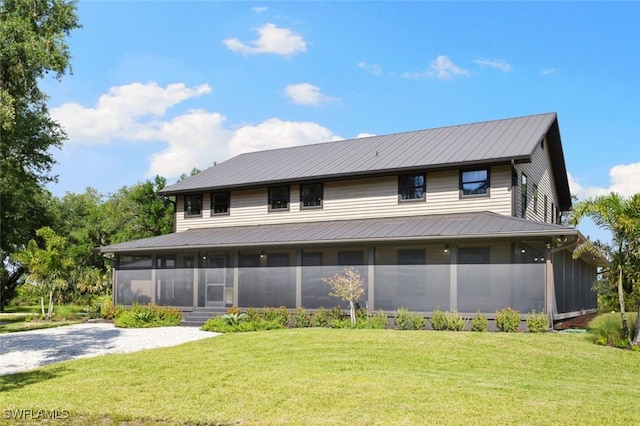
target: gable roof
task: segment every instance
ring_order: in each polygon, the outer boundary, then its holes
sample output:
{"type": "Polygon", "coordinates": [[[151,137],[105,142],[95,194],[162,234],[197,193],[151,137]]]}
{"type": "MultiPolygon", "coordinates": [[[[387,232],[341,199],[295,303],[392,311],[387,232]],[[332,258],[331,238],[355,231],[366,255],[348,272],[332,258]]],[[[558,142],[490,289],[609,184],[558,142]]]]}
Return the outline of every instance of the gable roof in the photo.
{"type": "Polygon", "coordinates": [[[298,244],[324,244],[397,241],[471,239],[541,237],[580,235],[578,231],[570,227],[505,216],[489,212],[451,214],[316,222],[260,225],[196,229],[100,247],[99,251],[103,253],[129,253],[156,250],[234,248],[284,245],[288,247],[298,244]]]}
{"type": "Polygon", "coordinates": [[[395,173],[416,170],[434,170],[447,168],[529,161],[537,144],[547,135],[561,208],[566,211],[571,205],[569,190],[556,113],[543,114],[432,129],[299,146],[240,154],[200,173],[162,189],[159,194],[170,195],[199,191],[225,190],[315,180],[322,180],[395,173]]]}

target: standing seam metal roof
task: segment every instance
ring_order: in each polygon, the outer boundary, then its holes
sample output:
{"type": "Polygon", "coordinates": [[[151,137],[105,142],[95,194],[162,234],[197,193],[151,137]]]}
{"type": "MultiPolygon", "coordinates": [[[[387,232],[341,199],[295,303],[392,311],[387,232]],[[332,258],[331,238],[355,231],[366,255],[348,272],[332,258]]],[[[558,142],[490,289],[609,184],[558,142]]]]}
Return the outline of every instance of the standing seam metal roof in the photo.
{"type": "MultiPolygon", "coordinates": [[[[170,195],[197,191],[249,187],[283,182],[308,181],[314,179],[333,178],[394,172],[404,170],[437,168],[501,162],[528,160],[536,146],[554,124],[557,130],[557,117],[555,112],[522,117],[409,132],[277,149],[241,154],[164,189],[159,193],[170,195]]],[[[560,136],[556,130],[551,144],[556,145],[554,156],[562,156],[560,136]]],[[[554,166],[559,166],[566,175],[564,168],[564,158],[556,159],[554,166]]],[[[565,191],[560,188],[558,192],[568,192],[568,183],[565,191]]]]}
{"type": "Polygon", "coordinates": [[[573,228],[485,212],[438,215],[415,216],[407,217],[369,219],[283,224],[261,225],[197,229],[106,246],[99,249],[102,253],[120,253],[145,251],[208,248],[248,247],[278,245],[290,245],[393,241],[449,239],[524,237],[529,236],[548,237],[554,235],[575,235],[579,233],[573,228]]]}

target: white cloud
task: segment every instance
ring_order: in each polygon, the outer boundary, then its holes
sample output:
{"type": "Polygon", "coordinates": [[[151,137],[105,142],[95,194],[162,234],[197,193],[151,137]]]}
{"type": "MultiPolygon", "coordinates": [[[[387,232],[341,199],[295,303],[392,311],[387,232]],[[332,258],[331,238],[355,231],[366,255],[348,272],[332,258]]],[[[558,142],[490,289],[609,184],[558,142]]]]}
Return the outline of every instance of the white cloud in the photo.
{"type": "Polygon", "coordinates": [[[210,166],[215,162],[220,162],[228,158],[228,143],[233,133],[222,126],[226,118],[218,113],[213,113],[202,110],[192,110],[162,124],[155,135],[158,140],[166,141],[169,145],[162,151],[154,154],[149,158],[150,162],[147,174],[149,176],[159,175],[167,177],[175,177],[194,168],[204,169],[210,166]]]}
{"type": "Polygon", "coordinates": [[[457,66],[447,57],[443,55],[441,55],[431,62],[427,75],[438,78],[438,79],[447,80],[451,79],[455,75],[468,76],[468,71],[457,66]]]}
{"type": "Polygon", "coordinates": [[[549,68],[541,70],[541,75],[545,76],[555,72],[557,70],[554,68],[549,68]]]}
{"type": "Polygon", "coordinates": [[[420,72],[405,72],[401,74],[402,77],[416,79],[428,77],[444,80],[449,80],[456,76],[468,76],[469,74],[468,70],[461,68],[456,65],[446,56],[440,55],[430,63],[430,67],[426,71],[420,72]]]}
{"type": "Polygon", "coordinates": [[[382,68],[380,65],[376,64],[369,64],[363,61],[361,61],[356,65],[360,68],[372,74],[376,75],[380,75],[382,72],[382,68]]]}
{"type": "Polygon", "coordinates": [[[268,53],[281,55],[287,57],[297,53],[306,52],[306,43],[301,36],[286,28],[280,28],[269,22],[256,30],[259,34],[259,38],[246,44],[235,38],[229,38],[222,41],[227,48],[235,52],[246,54],[257,54],[268,53]]]}
{"type": "Polygon", "coordinates": [[[204,85],[189,88],[182,84],[172,84],[162,88],[155,83],[134,83],[126,85],[113,87],[100,97],[95,107],[86,107],[76,103],[68,103],[52,109],[52,116],[62,124],[70,138],[69,143],[88,145],[116,142],[166,142],[166,148],[149,156],[147,176],[160,175],[171,179],[196,167],[203,169],[240,153],[259,150],[294,146],[342,139],[327,128],[312,122],[295,122],[272,118],[255,125],[247,125],[234,130],[225,125],[225,118],[221,113],[194,109],[168,117],[168,108],[185,100],[211,92],[210,86],[204,85]]]}
{"type": "Polygon", "coordinates": [[[205,84],[191,88],[186,87],[183,83],[171,84],[163,88],[152,82],[147,84],[135,83],[121,86],[111,87],[106,94],[100,96],[95,107],[85,107],[77,103],[67,103],[51,109],[51,117],[62,123],[69,137],[69,142],[86,144],[107,143],[115,139],[121,139],[130,141],[143,140],[148,140],[149,131],[155,129],[159,124],[154,121],[164,115],[169,107],[176,105],[190,98],[197,97],[211,92],[211,88],[205,84]]]}
{"type": "Polygon", "coordinates": [[[265,8],[264,6],[262,7],[255,7],[254,6],[253,11],[257,13],[262,13],[268,10],[266,6],[265,8]]]}
{"type": "Polygon", "coordinates": [[[332,133],[329,129],[315,123],[309,122],[302,122],[284,121],[277,118],[271,118],[255,126],[245,126],[235,131],[234,135],[229,142],[229,150],[231,155],[237,155],[242,153],[268,149],[281,148],[321,142],[344,139],[332,133]]]}
{"type": "Polygon", "coordinates": [[[592,186],[585,187],[580,184],[578,179],[574,178],[569,172],[568,174],[569,182],[571,193],[575,195],[581,200],[588,198],[607,194],[611,192],[616,192],[627,197],[640,192],[640,162],[628,164],[616,165],[609,170],[610,184],[607,188],[592,186]]]}
{"type": "Polygon", "coordinates": [[[285,88],[285,95],[291,99],[294,103],[302,105],[309,105],[316,106],[324,102],[338,100],[336,99],[322,94],[317,86],[305,82],[305,83],[292,84],[285,88]]]}
{"type": "Polygon", "coordinates": [[[512,71],[512,66],[505,61],[500,59],[493,60],[481,59],[476,59],[474,62],[479,65],[485,67],[489,67],[498,69],[505,73],[512,71]]]}

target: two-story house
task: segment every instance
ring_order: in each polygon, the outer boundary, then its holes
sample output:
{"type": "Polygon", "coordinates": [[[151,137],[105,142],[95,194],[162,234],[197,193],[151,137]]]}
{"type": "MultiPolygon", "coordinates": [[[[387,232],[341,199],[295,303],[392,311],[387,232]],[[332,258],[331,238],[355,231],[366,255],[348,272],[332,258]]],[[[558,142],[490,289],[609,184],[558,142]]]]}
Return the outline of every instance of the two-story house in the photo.
{"type": "Polygon", "coordinates": [[[584,237],[575,229],[560,224],[561,212],[571,209],[571,198],[556,113],[538,115],[249,153],[244,153],[159,191],[163,195],[176,197],[175,233],[103,247],[100,252],[116,254],[113,290],[116,303],[129,305],[136,301],[178,306],[185,310],[209,306],[330,308],[341,303],[329,294],[329,285],[321,279],[354,266],[365,280],[365,294],[359,304],[374,310],[393,311],[400,307],[428,314],[437,308],[471,314],[481,311],[490,316],[503,307],[511,307],[525,313],[533,310],[549,312],[557,319],[597,309],[596,295],[592,289],[598,263],[591,257],[572,259],[572,249],[584,237]]]}

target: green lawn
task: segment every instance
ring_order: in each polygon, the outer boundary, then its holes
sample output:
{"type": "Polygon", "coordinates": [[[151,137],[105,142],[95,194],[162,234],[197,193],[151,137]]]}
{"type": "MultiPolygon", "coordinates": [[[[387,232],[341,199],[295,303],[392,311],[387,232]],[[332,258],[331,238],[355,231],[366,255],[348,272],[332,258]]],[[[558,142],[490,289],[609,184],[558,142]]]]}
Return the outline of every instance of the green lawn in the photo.
{"type": "Polygon", "coordinates": [[[54,305],[54,321],[42,320],[38,320],[42,310],[38,304],[31,306],[7,306],[4,313],[0,313],[0,334],[5,333],[32,330],[62,326],[81,322],[86,315],[83,314],[85,307],[74,305],[54,305]]]}
{"type": "Polygon", "coordinates": [[[526,334],[376,330],[287,329],[262,332],[228,334],[175,347],[61,363],[30,372],[0,377],[0,410],[26,408],[68,411],[72,424],[106,424],[127,420],[137,424],[232,424],[267,425],[278,424],[411,425],[434,424],[449,425],[500,424],[534,425],[637,424],[640,417],[640,353],[594,345],[582,334],[526,334]]]}

